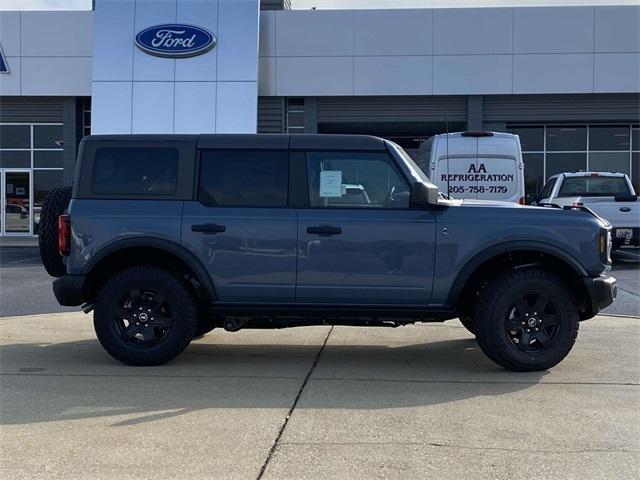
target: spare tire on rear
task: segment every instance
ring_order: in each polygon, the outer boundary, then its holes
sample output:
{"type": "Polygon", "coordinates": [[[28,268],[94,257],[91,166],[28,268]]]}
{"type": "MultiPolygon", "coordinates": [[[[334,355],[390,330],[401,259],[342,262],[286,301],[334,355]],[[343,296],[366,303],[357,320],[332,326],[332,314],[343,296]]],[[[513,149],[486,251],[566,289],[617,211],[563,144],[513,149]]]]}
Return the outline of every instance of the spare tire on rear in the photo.
{"type": "Polygon", "coordinates": [[[71,198],[72,191],[71,187],[61,187],[52,190],[46,198],[40,213],[40,219],[38,225],[39,249],[42,262],[47,272],[54,277],[60,277],[66,274],[66,268],[61,255],[58,250],[58,217],[66,212],[71,198]]]}

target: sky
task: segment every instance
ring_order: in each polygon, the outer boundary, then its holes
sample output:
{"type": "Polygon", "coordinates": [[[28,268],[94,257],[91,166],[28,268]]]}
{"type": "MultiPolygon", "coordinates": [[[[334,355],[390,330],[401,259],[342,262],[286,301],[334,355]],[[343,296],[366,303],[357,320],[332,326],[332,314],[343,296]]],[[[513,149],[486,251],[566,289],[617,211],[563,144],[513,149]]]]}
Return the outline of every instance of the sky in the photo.
{"type": "MultiPolygon", "coordinates": [[[[429,7],[440,8],[444,7],[495,6],[508,6],[571,5],[640,5],[640,0],[564,0],[558,1],[546,0],[292,0],[292,7],[296,9],[309,9],[313,7],[320,9],[345,9],[368,8],[424,8],[429,7]]],[[[0,10],[84,10],[91,9],[92,0],[0,0],[0,10]]]]}

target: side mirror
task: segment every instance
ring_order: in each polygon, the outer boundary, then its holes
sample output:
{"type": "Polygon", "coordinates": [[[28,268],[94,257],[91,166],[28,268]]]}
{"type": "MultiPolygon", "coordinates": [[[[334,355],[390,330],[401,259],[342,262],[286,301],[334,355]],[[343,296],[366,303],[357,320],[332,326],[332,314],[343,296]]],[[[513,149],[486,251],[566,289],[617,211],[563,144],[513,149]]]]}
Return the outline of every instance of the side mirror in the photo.
{"type": "Polygon", "coordinates": [[[538,194],[536,193],[527,193],[525,197],[525,203],[528,205],[535,205],[537,202],[538,198],[538,194]]]}
{"type": "Polygon", "coordinates": [[[429,185],[419,182],[414,182],[411,187],[411,205],[413,206],[420,207],[437,204],[438,200],[438,188],[434,186],[429,185]]]}

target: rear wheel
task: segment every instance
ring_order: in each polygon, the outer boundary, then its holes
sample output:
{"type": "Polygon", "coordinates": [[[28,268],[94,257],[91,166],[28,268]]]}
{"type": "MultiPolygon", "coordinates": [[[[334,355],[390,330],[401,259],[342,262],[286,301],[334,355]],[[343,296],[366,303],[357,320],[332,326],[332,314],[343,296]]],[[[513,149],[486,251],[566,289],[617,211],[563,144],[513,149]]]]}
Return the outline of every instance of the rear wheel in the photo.
{"type": "Polygon", "coordinates": [[[48,195],[41,210],[38,226],[38,240],[41,260],[46,271],[53,277],[59,277],[66,274],[66,267],[58,250],[58,217],[66,212],[71,198],[72,191],[71,187],[60,187],[52,190],[48,195]]]}
{"type": "Polygon", "coordinates": [[[548,369],[560,362],[569,352],[575,343],[579,326],[579,318],[576,300],[566,285],[556,276],[538,269],[527,269],[506,273],[496,278],[480,293],[474,317],[474,326],[479,345],[485,354],[496,363],[510,370],[517,371],[536,371],[548,369]]]}
{"type": "Polygon", "coordinates": [[[98,339],[107,352],[121,362],[132,365],[160,365],[174,358],[186,348],[196,333],[198,325],[198,306],[192,290],[182,278],[162,268],[150,266],[141,266],[128,269],[112,277],[104,286],[98,295],[94,316],[94,325],[98,339]]]}

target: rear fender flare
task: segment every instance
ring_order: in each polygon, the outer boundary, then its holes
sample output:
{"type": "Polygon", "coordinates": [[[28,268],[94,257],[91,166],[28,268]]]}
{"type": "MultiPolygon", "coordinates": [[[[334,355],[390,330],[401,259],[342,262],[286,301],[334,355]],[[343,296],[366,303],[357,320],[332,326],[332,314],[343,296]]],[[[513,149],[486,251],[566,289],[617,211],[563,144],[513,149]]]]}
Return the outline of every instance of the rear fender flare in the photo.
{"type": "Polygon", "coordinates": [[[200,261],[190,252],[182,246],[167,240],[154,237],[139,236],[139,237],[125,239],[112,242],[104,246],[98,251],[84,268],[82,274],[86,275],[90,275],[94,268],[98,265],[106,258],[116,253],[130,248],[141,247],[153,248],[165,251],[173,255],[185,263],[194,274],[196,279],[203,289],[209,300],[215,301],[217,298],[215,287],[207,271],[200,261]]]}

